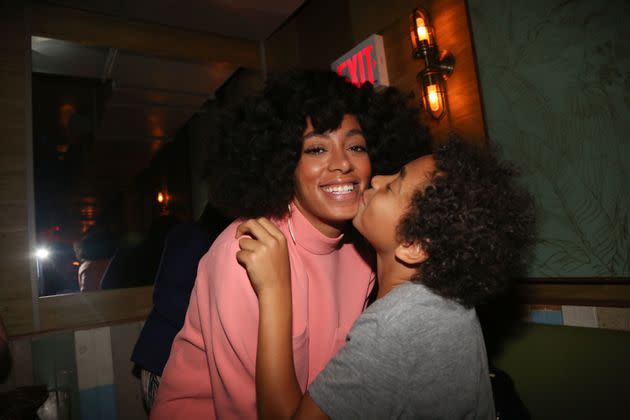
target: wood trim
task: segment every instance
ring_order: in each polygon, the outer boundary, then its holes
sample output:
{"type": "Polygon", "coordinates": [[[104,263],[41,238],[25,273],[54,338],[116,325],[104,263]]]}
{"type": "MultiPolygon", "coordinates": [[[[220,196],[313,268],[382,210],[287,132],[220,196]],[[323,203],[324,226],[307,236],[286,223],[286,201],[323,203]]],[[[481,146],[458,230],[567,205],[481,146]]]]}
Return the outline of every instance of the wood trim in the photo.
{"type": "Polygon", "coordinates": [[[152,308],[152,286],[119,289],[43,297],[39,297],[38,304],[41,324],[38,333],[55,330],[82,328],[88,328],[101,325],[127,321],[141,320],[146,318],[152,308]]]}
{"type": "Polygon", "coordinates": [[[630,307],[630,283],[601,283],[595,282],[587,284],[533,283],[522,282],[517,285],[518,293],[525,303],[530,304],[547,304],[612,307],[630,307]]]}
{"type": "Polygon", "coordinates": [[[29,167],[32,156],[26,143],[30,132],[30,68],[28,62],[30,58],[30,38],[28,32],[28,24],[24,10],[24,2],[9,0],[0,3],[0,24],[3,34],[0,40],[0,123],[3,127],[2,148],[0,161],[0,314],[10,335],[31,331],[35,328],[34,312],[29,253],[30,248],[28,211],[30,197],[27,184],[29,167]]]}
{"type": "Polygon", "coordinates": [[[32,5],[31,16],[31,25],[32,35],[76,42],[84,45],[118,49],[146,55],[179,60],[199,62],[226,62],[253,69],[260,69],[261,63],[258,42],[155,24],[130,20],[117,17],[98,14],[69,8],[37,3],[32,5]]]}
{"type": "MultiPolygon", "coordinates": [[[[27,220],[28,250],[34,250],[37,244],[36,231],[34,169],[33,121],[32,90],[32,65],[31,36],[28,32],[30,27],[25,34],[25,40],[26,48],[24,52],[26,65],[25,72],[26,87],[25,104],[25,135],[27,155],[26,164],[27,220]]],[[[39,285],[38,270],[37,261],[31,257],[29,267],[31,290],[31,309],[33,320],[32,326],[34,330],[39,330],[40,326],[39,310],[38,309],[39,285]]]]}
{"type": "Polygon", "coordinates": [[[545,277],[541,278],[527,278],[522,280],[521,283],[536,284],[544,283],[547,284],[589,284],[593,285],[604,284],[623,284],[630,285],[630,278],[624,277],[545,277]]]}

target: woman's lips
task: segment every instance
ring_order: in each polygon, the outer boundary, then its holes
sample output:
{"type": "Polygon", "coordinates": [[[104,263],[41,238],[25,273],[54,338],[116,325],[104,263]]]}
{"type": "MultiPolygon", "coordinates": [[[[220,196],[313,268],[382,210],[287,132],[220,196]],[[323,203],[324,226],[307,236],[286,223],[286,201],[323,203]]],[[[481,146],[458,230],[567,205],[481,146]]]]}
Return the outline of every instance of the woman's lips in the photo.
{"type": "Polygon", "coordinates": [[[354,200],[358,197],[359,193],[359,185],[355,183],[340,183],[338,184],[331,184],[320,187],[323,192],[330,198],[334,200],[340,201],[347,200],[354,200]]]}

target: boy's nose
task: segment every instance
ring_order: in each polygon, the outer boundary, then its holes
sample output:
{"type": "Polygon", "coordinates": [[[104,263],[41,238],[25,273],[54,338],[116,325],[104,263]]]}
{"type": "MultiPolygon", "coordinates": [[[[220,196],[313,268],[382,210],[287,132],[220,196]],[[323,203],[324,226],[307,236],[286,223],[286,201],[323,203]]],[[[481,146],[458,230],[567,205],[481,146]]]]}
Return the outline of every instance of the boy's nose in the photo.
{"type": "Polygon", "coordinates": [[[372,177],[370,184],[371,187],[376,189],[380,188],[383,184],[383,178],[385,177],[377,175],[372,177]]]}

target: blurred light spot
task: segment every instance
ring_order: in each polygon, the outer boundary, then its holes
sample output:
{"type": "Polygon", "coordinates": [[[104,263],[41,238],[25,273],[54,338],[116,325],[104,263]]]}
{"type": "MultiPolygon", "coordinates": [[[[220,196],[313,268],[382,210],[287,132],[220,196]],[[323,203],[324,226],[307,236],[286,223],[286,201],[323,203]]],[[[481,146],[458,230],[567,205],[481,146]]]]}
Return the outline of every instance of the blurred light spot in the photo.
{"type": "Polygon", "coordinates": [[[60,117],[59,122],[62,127],[67,129],[69,125],[70,120],[72,116],[76,111],[76,109],[74,105],[70,104],[63,104],[60,109],[60,117]]]}
{"type": "Polygon", "coordinates": [[[50,251],[47,248],[41,247],[36,250],[35,255],[38,259],[43,260],[47,259],[50,255],[50,251]]]}

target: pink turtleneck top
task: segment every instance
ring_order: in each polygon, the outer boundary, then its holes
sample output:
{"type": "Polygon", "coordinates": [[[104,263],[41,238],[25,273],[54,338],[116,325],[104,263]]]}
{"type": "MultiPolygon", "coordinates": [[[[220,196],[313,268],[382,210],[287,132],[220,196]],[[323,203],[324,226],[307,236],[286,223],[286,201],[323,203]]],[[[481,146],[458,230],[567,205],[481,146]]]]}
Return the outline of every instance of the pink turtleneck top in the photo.
{"type": "MultiPolygon", "coordinates": [[[[151,419],[186,419],[210,418],[245,419],[256,418],[255,374],[258,324],[258,302],[244,268],[239,265],[235,256],[239,248],[235,233],[238,221],[231,224],[216,240],[199,264],[196,282],[192,292],[184,325],[174,340],[151,413],[151,419]]],[[[313,227],[292,203],[291,229],[287,218],[275,222],[287,238],[291,267],[293,310],[293,341],[294,361],[298,380],[303,391],[343,345],[349,329],[362,311],[372,283],[373,275],[368,263],[360,256],[354,245],[343,239],[343,235],[329,239],[313,227]]]]}

